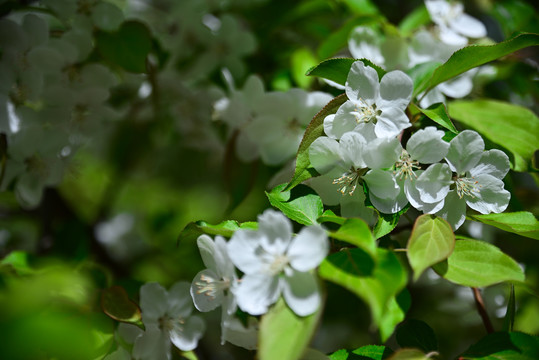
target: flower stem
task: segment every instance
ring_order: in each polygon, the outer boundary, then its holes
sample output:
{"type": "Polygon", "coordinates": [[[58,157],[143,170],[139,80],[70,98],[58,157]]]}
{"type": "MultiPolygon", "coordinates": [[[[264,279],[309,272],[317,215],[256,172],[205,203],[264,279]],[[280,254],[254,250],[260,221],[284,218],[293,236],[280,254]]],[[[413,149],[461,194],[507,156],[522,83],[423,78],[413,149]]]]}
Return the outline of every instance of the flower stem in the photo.
{"type": "Polygon", "coordinates": [[[486,309],[483,299],[480,292],[478,288],[472,287],[472,289],[474,296],[475,301],[478,312],[482,319],[487,332],[489,334],[494,332],[494,329],[487,312],[486,309]]]}

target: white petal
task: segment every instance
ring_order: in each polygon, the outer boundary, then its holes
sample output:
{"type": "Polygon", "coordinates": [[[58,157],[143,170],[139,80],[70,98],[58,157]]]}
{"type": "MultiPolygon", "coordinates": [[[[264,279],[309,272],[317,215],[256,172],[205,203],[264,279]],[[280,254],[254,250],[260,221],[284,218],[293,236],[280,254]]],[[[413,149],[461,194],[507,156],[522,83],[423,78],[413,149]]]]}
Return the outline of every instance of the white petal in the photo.
{"type": "Polygon", "coordinates": [[[156,326],[146,327],[146,331],[136,339],[132,354],[135,360],[168,360],[170,357],[170,341],[167,335],[156,326]]]}
{"type": "Polygon", "coordinates": [[[502,179],[506,176],[510,168],[510,162],[508,156],[502,151],[495,149],[494,149],[483,152],[479,161],[477,165],[469,171],[472,176],[477,176],[481,174],[488,174],[494,176],[495,178],[502,179]]]}
{"type": "Polygon", "coordinates": [[[319,307],[321,302],[321,298],[316,279],[314,275],[308,272],[302,272],[294,271],[292,276],[286,276],[283,288],[283,296],[288,306],[299,316],[306,316],[315,312],[319,307]]]}
{"type": "Polygon", "coordinates": [[[352,30],[349,36],[348,45],[349,50],[353,57],[357,59],[368,59],[374,63],[382,66],[384,62],[384,59],[380,51],[380,37],[370,28],[363,26],[358,26],[352,30]]]}
{"type": "Polygon", "coordinates": [[[369,193],[373,193],[376,197],[384,199],[394,198],[400,193],[400,189],[392,172],[375,169],[370,171],[365,175],[363,177],[367,184],[368,185],[369,193]]]}
{"type": "MultiPolygon", "coordinates": [[[[438,202],[430,203],[426,203],[421,200],[420,192],[415,185],[415,181],[406,178],[404,186],[404,191],[408,200],[413,207],[422,212],[425,213],[433,214],[439,211],[443,208],[445,198],[438,202]]],[[[421,170],[415,172],[419,174],[421,170]]]]}
{"type": "Polygon", "coordinates": [[[217,266],[215,256],[215,251],[216,253],[215,246],[214,242],[208,235],[204,234],[198,237],[197,241],[197,245],[199,249],[200,254],[204,264],[207,268],[217,272],[217,266]]]}
{"type": "Polygon", "coordinates": [[[445,82],[438,85],[437,88],[446,96],[454,98],[462,98],[470,94],[473,88],[473,84],[472,77],[464,73],[457,77],[445,82]]]}
{"type": "Polygon", "coordinates": [[[210,285],[207,282],[202,280],[202,276],[206,279],[210,278],[219,281],[219,278],[217,274],[211,270],[207,269],[197,273],[192,282],[190,290],[193,302],[197,310],[203,312],[207,312],[213,310],[218,307],[223,303],[224,294],[223,290],[215,291],[211,292],[201,292],[202,287],[210,285]]]}
{"type": "Polygon", "coordinates": [[[258,231],[261,235],[261,245],[267,250],[271,249],[273,253],[283,254],[290,243],[292,236],[292,223],[283,213],[270,209],[268,209],[262,214],[258,216],[258,231]]]}
{"type": "Polygon", "coordinates": [[[341,151],[343,161],[343,165],[352,165],[356,168],[363,168],[367,166],[363,158],[364,149],[367,144],[366,140],[360,133],[354,132],[349,132],[343,135],[339,143],[341,151]]]}
{"type": "Polygon", "coordinates": [[[480,135],[477,132],[469,130],[464,130],[451,140],[446,159],[452,171],[453,171],[460,175],[473,168],[478,162],[481,157],[484,150],[484,142],[480,135]]]}
{"type": "Polygon", "coordinates": [[[342,156],[339,144],[336,140],[326,137],[319,137],[309,146],[309,157],[311,164],[319,173],[323,174],[332,170],[341,160],[342,156]]]}
{"type": "Polygon", "coordinates": [[[496,213],[502,212],[507,208],[511,195],[508,191],[504,189],[504,183],[500,180],[488,174],[481,174],[474,178],[478,183],[479,189],[479,193],[476,193],[476,197],[472,198],[465,195],[466,202],[471,208],[483,214],[496,213]]]}
{"type": "Polygon", "coordinates": [[[378,137],[394,137],[398,135],[403,130],[411,126],[411,124],[408,118],[405,113],[401,109],[395,108],[383,108],[381,115],[377,116],[378,121],[375,126],[375,132],[378,137]]]}
{"type": "Polygon", "coordinates": [[[376,100],[377,107],[383,109],[393,107],[397,108],[401,110],[405,110],[411,100],[413,89],[413,81],[408,75],[401,71],[397,70],[386,73],[382,78],[380,84],[380,98],[376,100]]]}
{"type": "Polygon", "coordinates": [[[185,281],[181,281],[176,283],[169,289],[168,294],[168,310],[167,312],[170,316],[187,317],[192,313],[193,307],[192,299],[190,295],[190,290],[191,284],[185,281]]]}
{"type": "Polygon", "coordinates": [[[445,103],[446,98],[445,97],[438,87],[436,87],[430,91],[429,91],[425,96],[423,92],[419,97],[421,99],[419,103],[421,107],[425,109],[434,104],[439,103],[445,103]]]}
{"type": "Polygon", "coordinates": [[[358,105],[351,101],[347,101],[342,105],[340,106],[336,114],[328,115],[324,120],[324,131],[330,138],[339,139],[347,132],[352,131],[357,127],[358,123],[358,116],[357,109],[358,105]]]}
{"type": "Polygon", "coordinates": [[[290,265],[295,269],[299,271],[307,271],[312,269],[319,265],[321,262],[328,254],[329,246],[327,235],[325,231],[321,226],[314,225],[312,226],[304,227],[292,241],[288,250],[287,253],[290,265]]]}
{"type": "Polygon", "coordinates": [[[401,181],[400,187],[400,191],[396,197],[388,198],[381,198],[377,196],[373,193],[369,193],[369,199],[376,209],[383,213],[388,214],[392,214],[397,212],[401,210],[405,207],[408,202],[406,195],[404,191],[404,181],[401,181]]]}
{"type": "Polygon", "coordinates": [[[449,192],[449,187],[452,182],[451,178],[452,174],[447,164],[438,163],[431,165],[416,179],[415,184],[416,187],[420,193],[421,202],[432,203],[436,203],[441,201],[446,197],[449,192]]]}
{"type": "Polygon", "coordinates": [[[449,45],[463,47],[467,45],[468,44],[468,40],[467,38],[460,35],[451,28],[450,28],[446,26],[440,26],[439,29],[439,36],[441,41],[449,45]]]}
{"type": "Polygon", "coordinates": [[[462,13],[451,21],[450,26],[453,30],[467,37],[472,38],[479,38],[486,37],[487,33],[485,25],[480,21],[464,13],[462,13]]]}
{"type": "Polygon", "coordinates": [[[117,329],[117,332],[121,339],[127,343],[132,345],[140,335],[142,335],[144,331],[137,326],[132,324],[120,322],[117,329]]]}
{"type": "Polygon", "coordinates": [[[334,170],[324,175],[312,178],[307,181],[306,184],[314,189],[321,198],[323,203],[329,206],[338,205],[341,199],[342,195],[338,190],[338,185],[333,184],[333,180],[338,178],[343,175],[344,169],[334,169],[334,170]]]}
{"type": "Polygon", "coordinates": [[[153,323],[166,314],[168,307],[168,294],[164,287],[157,283],[151,282],[152,283],[147,283],[141,286],[140,291],[140,305],[142,312],[143,320],[145,324],[149,321],[153,323]]]}
{"type": "Polygon", "coordinates": [[[226,341],[234,345],[242,347],[249,350],[253,350],[257,348],[258,338],[258,320],[253,317],[249,317],[247,327],[244,326],[242,322],[235,317],[223,314],[221,325],[221,341],[222,345],[226,341]]]}
{"type": "Polygon", "coordinates": [[[267,312],[269,306],[276,302],[280,294],[280,286],[279,277],[275,276],[268,276],[260,274],[254,274],[250,275],[245,275],[234,292],[238,306],[244,311],[252,315],[261,315],[267,312]]]}
{"type": "Polygon", "coordinates": [[[341,216],[348,218],[354,217],[358,217],[364,220],[369,224],[372,224],[374,217],[375,213],[373,209],[365,206],[365,195],[361,186],[351,195],[341,195],[340,203],[341,207],[341,216]]]}
{"type": "Polygon", "coordinates": [[[397,138],[379,138],[369,143],[367,147],[363,150],[363,156],[365,163],[369,168],[374,169],[390,168],[399,158],[402,151],[402,146],[397,138]]]}
{"type": "Polygon", "coordinates": [[[205,325],[203,321],[199,316],[193,316],[183,320],[185,321],[181,326],[181,331],[175,327],[171,330],[169,335],[172,342],[176,347],[183,351],[189,351],[193,350],[197,347],[199,339],[201,338],[205,330],[205,325]]]}
{"type": "Polygon", "coordinates": [[[361,99],[371,105],[375,102],[379,95],[379,80],[377,72],[373,68],[365,66],[362,61],[355,61],[352,65],[346,81],[346,94],[350,100],[355,101],[361,99]]]}
{"type": "Polygon", "coordinates": [[[450,144],[442,140],[444,132],[433,127],[427,127],[418,131],[411,136],[407,143],[406,148],[412,159],[419,161],[420,163],[427,164],[438,162],[446,156],[450,144]]]}
{"type": "Polygon", "coordinates": [[[234,265],[245,274],[256,273],[264,270],[267,265],[260,261],[260,259],[256,252],[260,245],[260,240],[261,236],[257,231],[240,229],[234,233],[227,245],[228,254],[234,265]]]}
{"type": "Polygon", "coordinates": [[[459,198],[455,191],[450,191],[445,199],[444,207],[440,211],[435,214],[445,219],[452,227],[455,232],[464,222],[466,217],[466,203],[464,199],[459,198]]]}

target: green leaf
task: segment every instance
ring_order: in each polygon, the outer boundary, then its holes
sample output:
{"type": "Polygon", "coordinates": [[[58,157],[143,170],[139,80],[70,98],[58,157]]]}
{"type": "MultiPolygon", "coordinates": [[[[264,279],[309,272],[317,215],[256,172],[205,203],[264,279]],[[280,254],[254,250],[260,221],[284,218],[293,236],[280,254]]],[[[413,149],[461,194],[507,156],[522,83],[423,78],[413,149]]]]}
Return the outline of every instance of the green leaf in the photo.
{"type": "Polygon", "coordinates": [[[401,349],[396,352],[390,357],[389,356],[388,360],[428,360],[429,358],[427,355],[420,350],[416,349],[401,349]]]}
{"type": "Polygon", "coordinates": [[[407,273],[395,255],[391,252],[381,248],[377,249],[376,264],[364,250],[357,249],[344,249],[327,257],[320,266],[319,273],[321,277],[344,287],[366,302],[371,310],[373,322],[379,327],[384,319],[384,313],[390,309],[390,303],[397,293],[403,289],[407,282],[407,273]]]}
{"type": "Polygon", "coordinates": [[[411,266],[414,271],[414,280],[418,279],[425,269],[449,257],[452,252],[455,245],[455,236],[449,223],[443,219],[429,214],[425,214],[418,217],[414,225],[407,247],[407,256],[411,266]]]}
{"type": "Polygon", "coordinates": [[[457,76],[471,69],[487,63],[512,53],[526,47],[539,45],[539,35],[530,33],[522,33],[510,39],[494,45],[474,45],[466,47],[457,51],[442,65],[436,70],[428,83],[421,88],[415,90],[420,93],[427,89],[430,90],[439,84],[457,76]]]}
{"type": "Polygon", "coordinates": [[[118,321],[136,324],[141,324],[141,311],[137,304],[130,300],[124,288],[119,286],[114,286],[107,289],[104,289],[101,294],[101,305],[103,312],[113,319],[118,321]]]}
{"type": "MultiPolygon", "coordinates": [[[[405,319],[406,312],[408,309],[403,308],[396,297],[392,297],[389,301],[385,310],[380,320],[379,325],[379,329],[381,341],[384,342],[394,333],[395,327],[405,319]]],[[[403,290],[406,291],[406,289],[403,290]]]]}
{"type": "Polygon", "coordinates": [[[520,106],[499,101],[489,100],[476,100],[474,101],[453,101],[448,105],[450,116],[461,123],[474,129],[491,141],[510,151],[514,158],[512,159],[512,168],[516,171],[528,171],[532,166],[532,159],[539,143],[539,118],[530,110],[520,106]]]}
{"type": "Polygon", "coordinates": [[[374,238],[378,239],[390,233],[397,225],[399,221],[400,217],[400,211],[399,213],[391,214],[378,213],[378,220],[373,230],[374,238]]]}
{"type": "Polygon", "coordinates": [[[317,138],[324,135],[323,122],[325,117],[330,114],[335,113],[340,106],[347,100],[346,94],[342,94],[331,100],[320,112],[315,115],[308,126],[300,144],[296,158],[296,167],[293,177],[286,188],[283,190],[288,190],[305,180],[318,175],[314,168],[310,167],[309,148],[313,141],[317,138]]]}
{"type": "Polygon", "coordinates": [[[211,225],[204,221],[199,221],[188,223],[178,236],[177,242],[184,241],[188,242],[195,241],[201,234],[216,235],[220,235],[226,237],[231,237],[236,230],[243,229],[257,229],[257,222],[252,222],[238,223],[237,221],[231,220],[227,220],[215,225],[211,225]]]}
{"type": "Polygon", "coordinates": [[[321,199],[312,188],[302,184],[299,185],[290,190],[284,190],[287,184],[282,184],[272,189],[270,192],[265,192],[271,205],[279,209],[289,218],[303,225],[310,225],[317,224],[317,220],[323,213],[323,204],[321,199]]]}
{"type": "Polygon", "coordinates": [[[33,273],[35,271],[28,265],[28,254],[23,251],[16,250],[11,252],[2,259],[0,261],[0,270],[9,269],[19,275],[28,275],[33,273]]]}
{"type": "Polygon", "coordinates": [[[146,73],[146,59],[152,48],[152,39],[150,31],[143,23],[136,21],[127,21],[123,23],[118,31],[109,33],[100,31],[96,33],[96,46],[99,52],[104,58],[130,72],[139,73],[146,73]]]}
{"type": "Polygon", "coordinates": [[[410,319],[397,328],[396,335],[397,343],[402,347],[418,348],[425,352],[429,352],[438,350],[438,342],[435,334],[432,328],[427,324],[420,320],[410,319]]]}
{"type": "Polygon", "coordinates": [[[351,11],[359,15],[370,15],[377,14],[380,12],[379,11],[372,1],[368,0],[343,0],[343,2],[347,4],[351,11]]]}
{"type": "Polygon", "coordinates": [[[307,48],[301,48],[294,51],[291,56],[291,66],[292,76],[294,80],[300,87],[305,88],[309,87],[313,80],[305,75],[306,71],[316,65],[318,61],[313,53],[307,48]]]}
{"type": "Polygon", "coordinates": [[[309,316],[305,317],[299,317],[289,308],[281,298],[262,318],[260,323],[258,359],[263,360],[271,360],[275,359],[286,360],[295,360],[299,358],[308,344],[313,334],[321,313],[320,310],[309,316]]]}
{"type": "Polygon", "coordinates": [[[503,328],[504,331],[513,331],[516,309],[515,293],[514,284],[510,284],[510,294],[507,309],[506,315],[504,319],[503,328]]]}
{"type": "Polygon", "coordinates": [[[347,350],[343,349],[337,351],[329,355],[330,360],[382,360],[387,358],[393,353],[391,349],[381,345],[366,345],[352,351],[347,350]]]}
{"type": "Polygon", "coordinates": [[[535,360],[539,358],[539,337],[517,332],[497,332],[486,336],[477,343],[471,346],[460,358],[465,359],[498,360],[535,360]]]}
{"type": "Polygon", "coordinates": [[[335,223],[340,225],[344,224],[344,223],[347,219],[336,215],[333,211],[329,210],[326,210],[317,220],[318,223],[330,222],[335,223]]]}
{"type": "Polygon", "coordinates": [[[414,32],[413,31],[424,25],[428,24],[431,20],[430,21],[430,16],[424,4],[421,4],[411,12],[402,20],[398,26],[400,31],[403,36],[410,35],[414,32]]]}
{"type": "Polygon", "coordinates": [[[321,62],[307,71],[306,76],[315,76],[324,78],[335,82],[344,86],[347,80],[348,74],[353,63],[360,60],[367,66],[374,68],[377,72],[380,79],[386,72],[385,70],[366,59],[340,58],[331,58],[333,59],[328,59],[321,62]]]}
{"type": "Polygon", "coordinates": [[[471,215],[471,218],[485,224],[491,225],[508,232],[511,232],[516,234],[534,239],[539,240],[539,222],[531,212],[522,211],[521,212],[492,214],[482,215],[471,215]]]}
{"type": "Polygon", "coordinates": [[[506,281],[516,281],[523,282],[525,277],[522,269],[512,258],[505,254],[495,246],[481,241],[471,240],[456,240],[454,251],[447,260],[434,266],[433,269],[442,277],[454,283],[465,286],[476,287],[484,287],[499,283],[506,281]]]}
{"type": "Polygon", "coordinates": [[[427,109],[422,109],[413,104],[410,105],[413,109],[419,111],[430,119],[447,129],[453,133],[458,134],[458,132],[451,120],[447,112],[446,106],[442,103],[437,103],[432,105],[427,109]]]}
{"type": "Polygon", "coordinates": [[[376,248],[375,240],[366,222],[358,218],[348,218],[337,231],[330,233],[330,236],[334,238],[354,245],[364,250],[373,256],[375,256],[376,248]]]}
{"type": "Polygon", "coordinates": [[[417,96],[419,94],[418,90],[424,89],[426,85],[430,80],[434,72],[442,63],[431,61],[431,62],[421,63],[406,71],[407,74],[412,78],[414,86],[413,97],[417,96]]]}

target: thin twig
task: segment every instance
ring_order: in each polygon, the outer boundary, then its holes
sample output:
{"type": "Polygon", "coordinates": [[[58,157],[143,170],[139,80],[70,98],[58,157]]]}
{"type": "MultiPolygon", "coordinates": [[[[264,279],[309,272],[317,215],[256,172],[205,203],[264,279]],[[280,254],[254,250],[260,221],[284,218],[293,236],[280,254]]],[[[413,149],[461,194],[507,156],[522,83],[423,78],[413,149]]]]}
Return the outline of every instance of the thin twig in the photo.
{"type": "Polygon", "coordinates": [[[489,334],[494,332],[494,329],[487,312],[486,309],[482,296],[478,288],[472,287],[471,290],[472,288],[477,309],[482,319],[487,332],[489,334]]]}

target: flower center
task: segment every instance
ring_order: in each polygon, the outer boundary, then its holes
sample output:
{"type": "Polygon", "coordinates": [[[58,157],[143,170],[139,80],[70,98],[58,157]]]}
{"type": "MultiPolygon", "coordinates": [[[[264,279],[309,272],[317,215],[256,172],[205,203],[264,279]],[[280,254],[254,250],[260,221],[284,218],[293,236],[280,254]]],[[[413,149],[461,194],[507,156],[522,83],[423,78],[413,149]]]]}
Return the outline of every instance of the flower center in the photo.
{"type": "Polygon", "coordinates": [[[164,317],[159,318],[159,325],[160,329],[169,333],[174,330],[176,332],[182,332],[183,330],[183,325],[185,324],[185,320],[184,319],[179,317],[177,318],[172,318],[167,315],[162,316],[164,317]]]}
{"type": "Polygon", "coordinates": [[[211,299],[215,299],[217,292],[227,290],[230,286],[230,282],[228,279],[218,280],[208,275],[202,274],[200,277],[200,281],[195,282],[197,289],[197,294],[203,294],[211,298],[211,299]]]}
{"type": "Polygon", "coordinates": [[[417,175],[413,171],[420,168],[418,161],[414,161],[411,157],[409,153],[404,149],[403,149],[399,159],[400,160],[396,162],[394,174],[402,180],[403,179],[413,178],[417,178],[417,175]]]}
{"type": "Polygon", "coordinates": [[[369,105],[366,101],[359,97],[359,103],[355,103],[354,111],[353,113],[355,117],[358,124],[371,122],[376,123],[377,116],[381,114],[381,111],[376,109],[376,104],[369,105]]]}
{"type": "Polygon", "coordinates": [[[276,256],[275,256],[271,264],[270,265],[269,270],[272,275],[275,275],[281,273],[289,263],[289,259],[286,254],[281,254],[276,256]]]}
{"type": "Polygon", "coordinates": [[[358,184],[363,183],[361,178],[365,173],[368,169],[367,168],[363,169],[356,169],[353,167],[351,167],[350,171],[346,172],[340,177],[333,180],[333,184],[339,185],[339,192],[343,195],[347,194],[351,196],[354,192],[358,184]]]}
{"type": "Polygon", "coordinates": [[[478,185],[478,181],[473,177],[469,178],[465,177],[455,177],[454,179],[455,185],[455,189],[458,195],[461,199],[465,196],[472,197],[470,198],[475,198],[480,191],[481,185],[478,185]]]}

